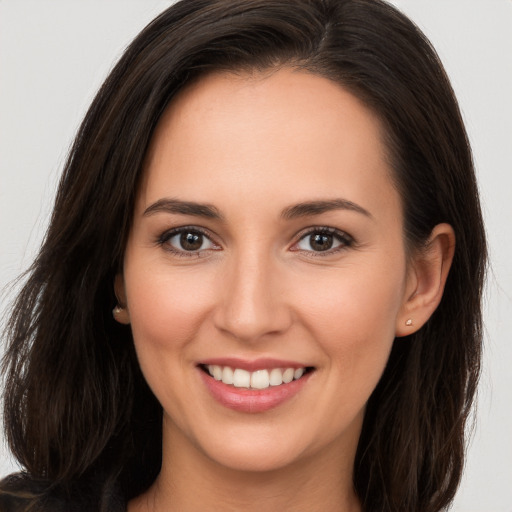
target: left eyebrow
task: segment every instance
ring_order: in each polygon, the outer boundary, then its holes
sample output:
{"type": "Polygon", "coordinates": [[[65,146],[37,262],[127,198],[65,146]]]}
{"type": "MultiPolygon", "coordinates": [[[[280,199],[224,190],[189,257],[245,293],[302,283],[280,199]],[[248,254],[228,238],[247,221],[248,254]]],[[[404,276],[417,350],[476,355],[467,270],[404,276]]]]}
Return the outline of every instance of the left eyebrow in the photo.
{"type": "Polygon", "coordinates": [[[347,210],[356,212],[370,218],[373,218],[372,214],[367,210],[353,202],[345,199],[331,199],[329,200],[322,200],[299,203],[295,205],[285,208],[281,213],[281,217],[287,220],[289,220],[301,217],[320,215],[320,214],[334,210],[347,210]]]}
{"type": "Polygon", "coordinates": [[[157,201],[146,208],[143,214],[145,216],[149,216],[160,212],[195,216],[207,218],[222,219],[222,215],[216,207],[210,204],[185,201],[169,198],[164,198],[157,201]]]}

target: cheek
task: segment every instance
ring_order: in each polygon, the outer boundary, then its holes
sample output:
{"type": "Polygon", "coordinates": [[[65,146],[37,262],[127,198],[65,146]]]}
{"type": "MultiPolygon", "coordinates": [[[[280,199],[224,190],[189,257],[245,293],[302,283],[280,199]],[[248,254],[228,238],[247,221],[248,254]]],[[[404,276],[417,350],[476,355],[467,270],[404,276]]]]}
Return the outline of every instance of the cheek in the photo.
{"type": "Polygon", "coordinates": [[[142,266],[135,261],[125,261],[126,298],[130,314],[131,327],[138,360],[143,374],[149,386],[164,408],[174,418],[187,418],[187,408],[181,398],[186,394],[184,390],[189,389],[193,383],[188,380],[191,376],[187,369],[194,360],[190,350],[204,325],[214,294],[213,284],[204,273],[200,276],[189,271],[171,272],[168,265],[152,264],[146,260],[142,266]]]}
{"type": "Polygon", "coordinates": [[[128,284],[126,290],[132,330],[136,346],[139,353],[143,350],[173,351],[181,348],[194,338],[210,308],[215,292],[213,279],[204,272],[200,274],[187,269],[171,273],[168,268],[159,269],[162,265],[151,265],[137,266],[135,261],[133,265],[127,265],[125,271],[125,280],[128,284]],[[138,271],[129,272],[132,267],[138,271]]]}
{"type": "MultiPolygon", "coordinates": [[[[405,265],[396,264],[391,266],[383,265],[364,265],[358,268],[348,267],[323,279],[316,279],[316,289],[323,289],[322,293],[303,293],[300,299],[302,321],[314,335],[317,342],[329,360],[331,365],[337,368],[342,379],[351,381],[351,386],[361,380],[353,378],[359,374],[367,375],[371,381],[377,381],[387,361],[395,335],[396,319],[401,307],[405,283],[405,265]]],[[[311,286],[302,286],[301,290],[312,289],[311,286]]]]}

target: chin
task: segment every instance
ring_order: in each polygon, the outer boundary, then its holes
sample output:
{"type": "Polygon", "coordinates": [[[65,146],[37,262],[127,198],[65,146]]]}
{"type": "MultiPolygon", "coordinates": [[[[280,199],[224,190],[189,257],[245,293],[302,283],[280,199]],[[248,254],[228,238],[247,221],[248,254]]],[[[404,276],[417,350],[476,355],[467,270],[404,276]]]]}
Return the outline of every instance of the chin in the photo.
{"type": "Polygon", "coordinates": [[[271,447],[264,449],[258,446],[236,449],[231,449],[207,453],[210,458],[219,465],[227,469],[239,472],[248,472],[252,473],[256,472],[263,473],[273,472],[283,470],[291,467],[302,458],[296,453],[289,453],[293,450],[287,450],[271,447]]]}

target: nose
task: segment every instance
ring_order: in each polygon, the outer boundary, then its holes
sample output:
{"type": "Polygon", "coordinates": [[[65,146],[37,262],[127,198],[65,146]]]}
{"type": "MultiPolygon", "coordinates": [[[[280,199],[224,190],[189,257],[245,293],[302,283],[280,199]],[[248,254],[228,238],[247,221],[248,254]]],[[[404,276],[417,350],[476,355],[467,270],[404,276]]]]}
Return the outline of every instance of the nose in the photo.
{"type": "Polygon", "coordinates": [[[227,263],[223,276],[222,288],[214,316],[214,320],[216,328],[232,337],[245,342],[254,342],[286,332],[292,323],[292,312],[286,298],[286,288],[282,269],[272,257],[253,253],[241,256],[234,261],[227,263]]]}

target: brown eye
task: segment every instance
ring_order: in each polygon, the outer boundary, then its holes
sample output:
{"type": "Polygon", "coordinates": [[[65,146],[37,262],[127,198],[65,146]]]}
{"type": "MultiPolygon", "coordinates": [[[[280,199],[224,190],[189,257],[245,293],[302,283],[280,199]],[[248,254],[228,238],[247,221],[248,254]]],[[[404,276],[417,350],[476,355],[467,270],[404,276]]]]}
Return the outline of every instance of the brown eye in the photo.
{"type": "Polygon", "coordinates": [[[314,234],[309,236],[310,239],[309,242],[310,247],[315,251],[325,251],[331,249],[333,245],[334,239],[333,235],[329,234],[314,234]]]}
{"type": "Polygon", "coordinates": [[[175,230],[172,232],[163,236],[160,243],[165,246],[171,251],[184,254],[189,253],[197,253],[204,250],[213,249],[218,247],[203,233],[197,230],[184,228],[184,229],[175,230]]]}
{"type": "Polygon", "coordinates": [[[180,243],[183,250],[188,251],[196,251],[200,249],[203,244],[203,235],[199,233],[185,232],[180,235],[180,243]]]}
{"type": "Polygon", "coordinates": [[[325,228],[311,231],[303,236],[296,245],[297,250],[319,253],[329,251],[333,252],[337,249],[347,247],[352,244],[352,239],[344,233],[334,229],[325,227],[325,228]]]}

